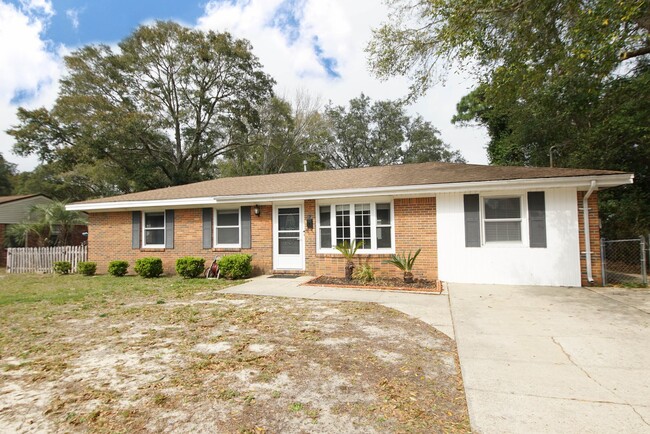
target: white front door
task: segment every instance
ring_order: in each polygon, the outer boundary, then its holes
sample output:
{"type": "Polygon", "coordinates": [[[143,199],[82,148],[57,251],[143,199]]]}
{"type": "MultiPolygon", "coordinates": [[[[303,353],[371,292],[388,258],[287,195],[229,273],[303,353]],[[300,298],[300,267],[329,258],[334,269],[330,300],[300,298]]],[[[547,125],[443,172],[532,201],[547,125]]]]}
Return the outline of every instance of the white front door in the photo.
{"type": "Polygon", "coordinates": [[[289,206],[274,206],[274,269],[279,270],[304,270],[304,243],[303,220],[303,210],[302,205],[293,205],[289,206]]]}

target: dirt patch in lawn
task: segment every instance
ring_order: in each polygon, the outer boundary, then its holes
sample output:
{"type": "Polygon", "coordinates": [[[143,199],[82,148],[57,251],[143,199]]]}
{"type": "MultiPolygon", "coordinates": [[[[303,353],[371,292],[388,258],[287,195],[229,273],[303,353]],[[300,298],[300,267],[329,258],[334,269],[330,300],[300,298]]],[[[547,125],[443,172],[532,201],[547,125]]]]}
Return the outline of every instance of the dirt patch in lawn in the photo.
{"type": "Polygon", "coordinates": [[[227,295],[209,291],[174,297],[159,292],[131,300],[121,292],[119,300],[106,293],[97,303],[86,300],[58,303],[7,304],[0,307],[0,424],[5,430],[23,432],[129,432],[133,431],[254,433],[329,432],[470,432],[467,409],[454,342],[434,328],[389,308],[373,304],[227,295]]]}
{"type": "Polygon", "coordinates": [[[395,290],[404,291],[439,293],[443,290],[439,282],[423,279],[417,279],[410,283],[405,283],[403,279],[395,278],[378,278],[370,282],[363,282],[356,279],[349,281],[343,278],[328,276],[319,276],[301,285],[318,286],[343,287],[349,287],[365,289],[395,290]]]}

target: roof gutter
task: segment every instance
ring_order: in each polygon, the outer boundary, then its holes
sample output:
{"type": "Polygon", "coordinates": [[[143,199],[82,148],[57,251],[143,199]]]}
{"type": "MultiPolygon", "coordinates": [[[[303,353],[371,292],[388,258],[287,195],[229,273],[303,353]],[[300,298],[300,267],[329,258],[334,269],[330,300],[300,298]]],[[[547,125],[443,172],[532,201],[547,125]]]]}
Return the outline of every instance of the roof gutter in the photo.
{"type": "Polygon", "coordinates": [[[591,252],[590,234],[589,217],[589,213],[588,200],[593,192],[597,187],[597,180],[591,180],[589,188],[585,195],[583,197],[583,223],[585,243],[586,267],[587,279],[590,284],[594,282],[592,273],[591,252]]]}

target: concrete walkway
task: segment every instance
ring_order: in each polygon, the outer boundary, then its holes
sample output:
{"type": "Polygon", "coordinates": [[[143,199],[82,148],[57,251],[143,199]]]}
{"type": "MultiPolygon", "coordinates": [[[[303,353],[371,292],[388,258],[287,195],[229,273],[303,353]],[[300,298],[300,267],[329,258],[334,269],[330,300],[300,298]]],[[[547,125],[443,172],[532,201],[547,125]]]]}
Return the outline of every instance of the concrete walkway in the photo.
{"type": "Polygon", "coordinates": [[[223,293],[301,298],[310,299],[367,302],[374,302],[403,312],[433,326],[454,340],[454,336],[449,306],[449,300],[446,294],[442,295],[355,289],[307,286],[298,286],[314,277],[302,276],[294,279],[278,278],[271,278],[267,276],[259,276],[242,285],[231,287],[222,291],[223,293]]]}
{"type": "Polygon", "coordinates": [[[648,311],[650,292],[624,289],[594,291],[582,288],[530,287],[449,284],[451,309],[472,426],[475,431],[487,433],[536,433],[547,432],[570,433],[650,433],[650,315],[648,311]]]}

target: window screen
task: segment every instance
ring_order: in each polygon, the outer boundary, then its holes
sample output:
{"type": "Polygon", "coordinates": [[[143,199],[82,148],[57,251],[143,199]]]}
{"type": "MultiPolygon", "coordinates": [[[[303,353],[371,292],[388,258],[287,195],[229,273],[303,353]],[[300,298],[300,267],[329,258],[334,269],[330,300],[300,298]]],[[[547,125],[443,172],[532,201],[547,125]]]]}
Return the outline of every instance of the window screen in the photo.
{"type": "Polygon", "coordinates": [[[518,197],[508,197],[504,198],[484,198],[484,220],[485,242],[502,242],[521,241],[521,199],[518,197]]]}
{"type": "Polygon", "coordinates": [[[216,245],[238,245],[240,241],[239,212],[238,208],[233,210],[216,210],[216,245]]]}
{"type": "Polygon", "coordinates": [[[165,246],[165,219],[164,212],[149,212],[144,214],[144,242],[145,246],[149,245],[158,246],[165,246]]]}

